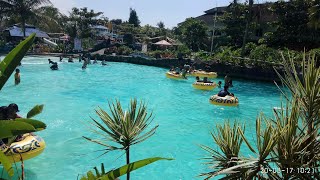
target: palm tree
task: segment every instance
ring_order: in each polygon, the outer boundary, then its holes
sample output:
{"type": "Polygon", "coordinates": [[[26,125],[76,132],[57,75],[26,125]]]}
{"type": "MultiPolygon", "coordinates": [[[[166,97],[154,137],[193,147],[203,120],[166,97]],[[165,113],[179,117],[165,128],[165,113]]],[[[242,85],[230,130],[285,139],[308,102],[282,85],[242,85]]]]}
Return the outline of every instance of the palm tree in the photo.
{"type": "Polygon", "coordinates": [[[210,153],[209,164],[215,166],[212,172],[201,174],[208,179],[220,175],[226,175],[226,179],[242,178],[243,179],[320,179],[319,165],[320,149],[320,125],[320,83],[319,79],[320,75],[320,69],[316,67],[314,56],[304,57],[301,65],[297,67],[293,57],[289,56],[289,60],[284,59],[284,75],[278,74],[283,83],[290,93],[288,93],[279,88],[284,99],[280,110],[274,110],[274,117],[270,118],[263,115],[258,116],[256,123],[256,148],[246,139],[244,129],[239,125],[234,126],[232,131],[227,130],[231,128],[226,128],[220,131],[217,135],[213,136],[216,144],[221,149],[222,153],[220,151],[206,150],[210,153]],[[239,135],[253,154],[255,154],[254,158],[243,157],[233,152],[238,152],[239,141],[239,135]],[[234,143],[236,147],[229,145],[234,143]],[[227,152],[223,149],[229,149],[227,152]],[[265,122],[264,126],[261,124],[265,122]]]}
{"type": "MultiPolygon", "coordinates": [[[[92,125],[100,130],[98,130],[91,128],[96,134],[102,136],[103,140],[95,139],[84,137],[86,139],[92,142],[96,143],[105,147],[105,153],[115,150],[125,150],[126,156],[126,163],[129,164],[130,162],[130,146],[140,143],[144,141],[153,135],[158,127],[157,125],[151,129],[144,133],[153,120],[154,118],[152,112],[147,112],[147,107],[145,103],[141,101],[139,105],[137,104],[137,100],[134,99],[130,101],[129,109],[124,111],[119,100],[109,103],[110,114],[106,112],[100,108],[95,111],[102,121],[100,122],[92,118],[93,122],[92,125]],[[114,146],[109,143],[114,142],[121,146],[114,146]]],[[[127,179],[130,180],[130,172],[127,172],[127,179]]]]}
{"type": "Polygon", "coordinates": [[[37,14],[38,18],[35,19],[35,24],[45,31],[50,32],[60,32],[63,30],[64,24],[63,20],[64,16],[63,14],[59,12],[59,9],[53,6],[43,6],[35,10],[35,14],[37,14]]]}
{"type": "Polygon", "coordinates": [[[3,6],[8,8],[8,11],[5,12],[9,13],[9,14],[18,16],[21,23],[23,34],[24,38],[26,36],[25,29],[26,22],[32,18],[35,19],[38,17],[38,14],[36,13],[38,8],[42,6],[42,5],[51,4],[50,0],[0,0],[0,6],[3,6]]]}

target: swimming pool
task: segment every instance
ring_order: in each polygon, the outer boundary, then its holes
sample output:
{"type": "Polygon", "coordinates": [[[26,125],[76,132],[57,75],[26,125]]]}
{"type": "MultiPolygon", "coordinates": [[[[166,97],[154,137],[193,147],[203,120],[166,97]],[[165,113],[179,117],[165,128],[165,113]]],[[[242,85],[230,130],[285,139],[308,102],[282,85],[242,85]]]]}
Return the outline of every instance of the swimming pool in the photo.
{"type": "MultiPolygon", "coordinates": [[[[77,62],[73,63],[64,62],[59,64],[60,71],[51,71],[47,61],[48,57],[25,57],[22,63],[21,70],[21,82],[20,86],[14,86],[14,81],[12,76],[2,91],[0,98],[1,105],[6,105],[13,102],[18,103],[21,115],[25,115],[35,104],[46,104],[43,113],[35,118],[45,122],[48,126],[46,130],[38,133],[47,142],[47,147],[43,154],[31,160],[25,162],[25,166],[27,179],[34,180],[51,179],[55,180],[68,179],[76,179],[79,174],[83,174],[95,166],[99,166],[103,162],[107,169],[118,167],[125,164],[125,157],[124,152],[112,152],[100,157],[101,153],[95,151],[104,148],[82,139],[82,136],[95,137],[86,126],[90,120],[90,116],[97,118],[93,110],[99,106],[107,110],[107,99],[119,98],[123,104],[127,105],[131,98],[135,97],[148,101],[148,107],[154,111],[155,119],[151,126],[159,125],[157,133],[146,141],[131,148],[131,161],[157,156],[174,158],[174,161],[160,161],[138,170],[132,173],[132,179],[173,180],[181,179],[185,180],[198,179],[198,174],[209,171],[200,159],[208,154],[197,145],[204,144],[216,148],[209,132],[215,128],[215,124],[223,123],[225,119],[237,120],[246,124],[246,134],[249,140],[255,136],[255,119],[261,110],[267,115],[271,115],[273,106],[279,106],[280,97],[277,88],[271,83],[266,83],[241,80],[233,80],[234,87],[230,90],[239,98],[239,107],[230,107],[214,106],[209,103],[209,97],[217,93],[218,89],[208,92],[194,89],[191,85],[195,79],[190,78],[186,81],[178,81],[165,78],[166,69],[122,63],[109,63],[109,66],[89,65],[85,71],[81,70],[82,64],[77,62]]],[[[50,58],[54,61],[58,61],[58,58],[50,58]]],[[[220,76],[216,81],[223,80],[220,76]]],[[[248,151],[240,152],[245,155],[248,151]]]]}

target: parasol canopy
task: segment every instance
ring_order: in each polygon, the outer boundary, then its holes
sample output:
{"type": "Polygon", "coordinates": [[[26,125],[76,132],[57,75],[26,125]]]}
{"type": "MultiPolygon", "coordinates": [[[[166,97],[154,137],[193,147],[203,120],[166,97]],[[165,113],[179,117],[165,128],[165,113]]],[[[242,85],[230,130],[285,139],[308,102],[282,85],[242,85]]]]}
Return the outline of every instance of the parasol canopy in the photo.
{"type": "Polygon", "coordinates": [[[172,44],[171,44],[165,40],[162,40],[156,43],[154,43],[155,45],[166,46],[172,46],[172,44]]]}

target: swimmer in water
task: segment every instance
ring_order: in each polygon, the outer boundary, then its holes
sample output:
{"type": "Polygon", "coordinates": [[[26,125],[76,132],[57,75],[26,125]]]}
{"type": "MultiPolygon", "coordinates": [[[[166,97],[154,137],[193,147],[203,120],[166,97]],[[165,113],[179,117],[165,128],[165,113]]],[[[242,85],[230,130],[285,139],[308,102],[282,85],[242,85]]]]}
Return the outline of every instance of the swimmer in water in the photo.
{"type": "Polygon", "coordinates": [[[15,85],[18,85],[20,82],[20,70],[18,69],[16,69],[16,72],[14,76],[15,80],[15,85]]]}

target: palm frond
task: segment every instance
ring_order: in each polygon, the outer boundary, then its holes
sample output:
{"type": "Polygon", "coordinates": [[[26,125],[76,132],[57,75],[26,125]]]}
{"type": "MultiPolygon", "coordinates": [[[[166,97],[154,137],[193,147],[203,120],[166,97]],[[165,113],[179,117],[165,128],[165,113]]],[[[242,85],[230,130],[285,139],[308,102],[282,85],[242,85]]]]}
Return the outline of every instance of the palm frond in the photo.
{"type": "Polygon", "coordinates": [[[100,117],[100,121],[96,120],[92,118],[92,122],[91,126],[95,129],[98,128],[98,130],[94,131],[96,134],[103,137],[102,141],[96,140],[86,137],[84,138],[90,141],[107,147],[107,149],[115,150],[120,149],[124,149],[132,145],[140,143],[144,141],[156,133],[157,125],[149,130],[146,130],[154,118],[152,112],[150,113],[148,112],[146,104],[141,101],[139,105],[136,99],[132,99],[130,103],[128,110],[123,110],[122,106],[119,100],[115,100],[114,102],[108,101],[109,113],[100,108],[96,110],[96,114],[100,117]],[[111,141],[121,145],[121,148],[116,148],[107,143],[111,141]]]}

